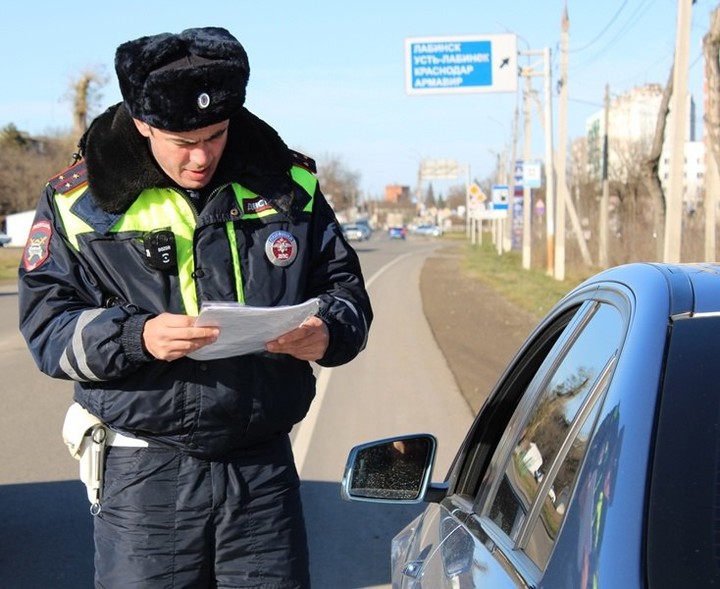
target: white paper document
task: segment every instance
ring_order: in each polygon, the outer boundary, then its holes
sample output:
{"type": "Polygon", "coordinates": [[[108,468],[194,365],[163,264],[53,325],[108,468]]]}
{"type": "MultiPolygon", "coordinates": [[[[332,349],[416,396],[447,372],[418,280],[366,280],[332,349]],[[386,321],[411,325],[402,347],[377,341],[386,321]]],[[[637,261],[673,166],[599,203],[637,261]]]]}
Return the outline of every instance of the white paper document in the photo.
{"type": "Polygon", "coordinates": [[[314,298],[298,305],[271,307],[256,307],[230,302],[203,302],[195,325],[220,327],[219,338],[214,342],[187,355],[196,360],[208,360],[248,354],[264,350],[266,343],[298,327],[319,311],[319,299],[314,298]]]}

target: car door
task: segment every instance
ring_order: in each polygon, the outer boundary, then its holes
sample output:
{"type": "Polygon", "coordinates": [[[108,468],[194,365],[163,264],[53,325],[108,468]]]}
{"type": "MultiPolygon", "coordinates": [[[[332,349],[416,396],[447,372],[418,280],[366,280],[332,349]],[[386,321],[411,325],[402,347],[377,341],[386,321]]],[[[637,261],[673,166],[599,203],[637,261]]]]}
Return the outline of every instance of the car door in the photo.
{"type": "Polygon", "coordinates": [[[438,505],[431,505],[413,527],[413,539],[398,587],[498,588],[537,587],[551,555],[574,491],[575,480],[598,427],[597,418],[627,331],[630,312],[628,300],[619,293],[595,293],[569,302],[541,325],[511,365],[473,425],[450,472],[450,494],[438,505]]]}

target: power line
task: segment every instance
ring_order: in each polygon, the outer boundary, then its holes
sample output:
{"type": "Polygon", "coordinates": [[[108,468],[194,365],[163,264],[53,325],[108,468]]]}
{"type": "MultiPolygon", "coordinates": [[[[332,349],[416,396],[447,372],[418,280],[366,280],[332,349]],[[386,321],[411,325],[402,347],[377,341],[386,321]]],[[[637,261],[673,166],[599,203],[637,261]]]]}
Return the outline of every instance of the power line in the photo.
{"type": "Polygon", "coordinates": [[[625,0],[623,3],[604,28],[600,31],[596,37],[583,46],[573,50],[569,50],[568,53],[574,53],[582,51],[588,48],[594,44],[614,23],[617,19],[620,14],[627,4],[629,0],[625,0]]]}
{"type": "Polygon", "coordinates": [[[583,100],[579,99],[575,99],[568,97],[568,101],[571,102],[588,105],[602,108],[604,104],[591,101],[583,100]]]}
{"type": "Polygon", "coordinates": [[[574,66],[573,69],[580,67],[584,67],[594,62],[604,54],[618,38],[626,34],[631,28],[635,26],[640,19],[647,11],[646,5],[654,3],[657,0],[642,0],[635,10],[630,16],[623,26],[619,30],[599,51],[585,61],[574,66]]]}

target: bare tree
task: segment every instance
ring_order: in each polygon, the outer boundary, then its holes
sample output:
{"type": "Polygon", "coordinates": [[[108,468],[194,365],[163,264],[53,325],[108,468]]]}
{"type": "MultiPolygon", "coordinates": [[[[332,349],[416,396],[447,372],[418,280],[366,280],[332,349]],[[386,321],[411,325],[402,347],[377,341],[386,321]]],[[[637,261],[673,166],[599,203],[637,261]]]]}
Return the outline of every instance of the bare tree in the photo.
{"type": "Polygon", "coordinates": [[[102,98],[101,89],[107,83],[108,79],[106,75],[99,69],[88,69],[82,72],[79,77],[72,81],[71,88],[71,93],[73,124],[73,132],[78,138],[87,130],[88,124],[91,119],[96,114],[102,98]]]}
{"type": "Polygon", "coordinates": [[[66,137],[40,138],[32,138],[28,134],[18,131],[13,124],[0,130],[0,170],[12,170],[11,174],[0,173],[0,215],[33,209],[47,180],[70,164],[74,143],[66,137]]]}
{"type": "Polygon", "coordinates": [[[466,206],[467,202],[466,189],[465,185],[455,185],[448,188],[447,193],[445,200],[447,208],[455,209],[466,206]]]}
{"type": "Polygon", "coordinates": [[[653,205],[653,233],[656,240],[656,253],[657,259],[662,259],[663,252],[666,200],[659,176],[659,166],[663,145],[670,101],[673,90],[673,66],[670,70],[668,81],[664,89],[662,97],[655,129],[655,133],[647,159],[641,165],[641,178],[651,198],[653,205]]]}
{"type": "Polygon", "coordinates": [[[357,204],[359,189],[360,175],[358,172],[347,169],[341,159],[336,156],[327,156],[324,161],[318,163],[318,177],[324,193],[336,211],[343,211],[348,209],[357,204]]]}
{"type": "Polygon", "coordinates": [[[709,30],[703,38],[703,49],[705,60],[707,87],[707,107],[705,113],[705,124],[713,157],[720,170],[720,5],[711,12],[709,30]]]}
{"type": "MultiPolygon", "coordinates": [[[[620,210],[617,213],[618,221],[625,225],[630,224],[636,229],[631,233],[636,233],[640,224],[643,228],[647,227],[646,223],[640,223],[637,213],[653,209],[652,203],[643,207],[640,200],[647,200],[648,193],[644,175],[644,164],[647,160],[652,149],[649,138],[644,138],[633,141],[625,142],[613,149],[617,169],[613,173],[610,179],[610,185],[611,193],[617,197],[620,210]]],[[[647,233],[643,231],[641,242],[647,242],[647,233]]],[[[632,250],[637,253],[637,244],[633,244],[632,250]]],[[[650,226],[648,230],[653,230],[654,226],[650,226]]]]}

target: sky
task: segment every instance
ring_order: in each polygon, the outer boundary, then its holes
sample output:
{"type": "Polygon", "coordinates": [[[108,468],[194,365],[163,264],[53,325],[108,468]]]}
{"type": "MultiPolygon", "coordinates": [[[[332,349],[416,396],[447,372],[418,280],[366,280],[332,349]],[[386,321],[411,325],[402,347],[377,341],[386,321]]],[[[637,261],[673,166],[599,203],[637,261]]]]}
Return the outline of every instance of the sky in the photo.
{"type": "MultiPolygon", "coordinates": [[[[0,34],[0,129],[11,123],[22,131],[37,135],[71,129],[70,86],[81,73],[90,69],[104,73],[109,81],[102,89],[101,110],[121,100],[113,65],[116,46],[125,41],[143,36],[201,26],[223,26],[238,38],[248,53],[251,71],[245,106],[275,128],[287,144],[322,163],[334,158],[360,177],[361,199],[381,199],[387,184],[401,184],[416,188],[420,163],[427,160],[452,160],[469,168],[472,179],[484,180],[493,174],[498,158],[507,158],[511,146],[514,113],[519,104],[519,92],[417,95],[405,92],[405,40],[424,37],[459,37],[516,34],[520,65],[533,64],[539,59],[522,55],[550,48],[553,89],[560,75],[560,44],[562,8],[566,4],[570,20],[568,62],[568,138],[583,137],[587,118],[602,109],[606,84],[614,97],[644,83],[666,84],[674,55],[679,0],[505,0],[493,3],[480,0],[365,0],[361,2],[267,0],[126,0],[117,3],[80,0],[70,3],[25,0],[5,4],[0,34]]],[[[697,0],[692,9],[689,86],[698,108],[697,133],[701,136],[703,69],[702,42],[715,1],[697,0]]],[[[534,110],[532,132],[533,158],[542,159],[545,147],[539,112],[534,110]]],[[[553,134],[556,138],[558,94],[553,92],[553,134]]],[[[533,89],[543,96],[543,78],[533,78],[533,89]]],[[[522,153],[522,137],[516,153],[522,153]]]]}

